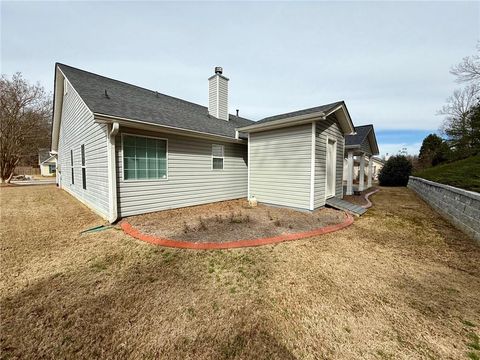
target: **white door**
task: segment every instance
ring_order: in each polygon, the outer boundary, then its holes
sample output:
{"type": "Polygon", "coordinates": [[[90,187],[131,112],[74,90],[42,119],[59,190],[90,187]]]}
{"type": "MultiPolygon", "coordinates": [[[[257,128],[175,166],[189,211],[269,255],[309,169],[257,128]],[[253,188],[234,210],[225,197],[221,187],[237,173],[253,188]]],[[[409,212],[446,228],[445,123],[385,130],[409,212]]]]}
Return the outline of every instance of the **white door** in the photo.
{"type": "Polygon", "coordinates": [[[327,143],[326,160],[326,198],[335,197],[336,170],[336,141],[329,139],[327,143]]]}

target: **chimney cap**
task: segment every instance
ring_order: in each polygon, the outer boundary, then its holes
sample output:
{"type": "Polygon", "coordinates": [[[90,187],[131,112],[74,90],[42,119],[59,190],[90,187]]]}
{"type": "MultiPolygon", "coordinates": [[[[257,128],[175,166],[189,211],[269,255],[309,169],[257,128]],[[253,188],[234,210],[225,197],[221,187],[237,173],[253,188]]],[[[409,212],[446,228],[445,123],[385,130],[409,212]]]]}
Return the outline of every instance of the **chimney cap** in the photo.
{"type": "Polygon", "coordinates": [[[215,67],[215,74],[220,74],[220,76],[223,72],[223,68],[219,66],[215,67]]]}

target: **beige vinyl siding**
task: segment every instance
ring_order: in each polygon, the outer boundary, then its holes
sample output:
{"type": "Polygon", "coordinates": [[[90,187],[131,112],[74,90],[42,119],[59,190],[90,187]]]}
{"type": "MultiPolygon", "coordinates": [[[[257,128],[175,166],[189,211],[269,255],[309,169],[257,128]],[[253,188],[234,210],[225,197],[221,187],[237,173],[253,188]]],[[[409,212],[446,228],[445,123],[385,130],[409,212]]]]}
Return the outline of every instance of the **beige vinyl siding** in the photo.
{"type": "Polygon", "coordinates": [[[344,136],[334,116],[330,116],[325,120],[316,122],[316,142],[315,171],[315,189],[314,206],[317,208],[325,205],[326,177],[326,155],[327,137],[330,139],[334,139],[337,141],[336,162],[336,197],[343,198],[343,170],[344,148],[344,136]]]}
{"type": "Polygon", "coordinates": [[[222,78],[219,78],[218,81],[219,81],[219,85],[218,89],[219,93],[218,101],[219,117],[221,119],[228,120],[228,81],[222,78]]]}
{"type": "Polygon", "coordinates": [[[85,203],[100,214],[106,217],[109,211],[108,190],[107,153],[107,125],[95,123],[93,115],[68,81],[66,81],[67,91],[63,101],[59,138],[58,161],[58,166],[60,186],[85,203]],[[82,189],[82,176],[81,147],[83,143],[85,147],[86,189],[82,189]],[[70,153],[73,149],[74,163],[74,184],[72,184],[71,174],[70,153]]]}
{"type": "Polygon", "coordinates": [[[150,212],[240,198],[247,197],[247,146],[243,144],[223,143],[216,140],[206,140],[169,134],[148,132],[131,129],[123,128],[117,136],[117,172],[119,213],[122,217],[150,212]],[[167,139],[167,179],[149,180],[123,180],[122,145],[122,133],[150,136],[167,139]],[[212,144],[224,145],[224,170],[212,170],[212,144]]]}
{"type": "Polygon", "coordinates": [[[255,133],[250,133],[250,194],[260,202],[304,209],[309,209],[310,201],[310,181],[312,124],[297,126],[255,133]]]}

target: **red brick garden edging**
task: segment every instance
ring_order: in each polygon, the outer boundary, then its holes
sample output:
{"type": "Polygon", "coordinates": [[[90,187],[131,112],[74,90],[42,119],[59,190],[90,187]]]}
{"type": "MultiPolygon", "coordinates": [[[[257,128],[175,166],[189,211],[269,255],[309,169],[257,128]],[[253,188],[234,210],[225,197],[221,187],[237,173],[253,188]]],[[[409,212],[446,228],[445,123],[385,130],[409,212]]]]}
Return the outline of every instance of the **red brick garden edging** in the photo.
{"type": "Polygon", "coordinates": [[[369,197],[379,191],[379,189],[375,189],[374,191],[367,193],[364,197],[367,202],[367,204],[366,205],[362,205],[363,208],[370,208],[372,205],[371,200],[370,202],[369,197]]]}
{"type": "Polygon", "coordinates": [[[350,214],[345,213],[346,217],[342,223],[327,226],[309,231],[291,234],[287,234],[266,238],[249,239],[245,240],[232,241],[221,243],[197,243],[160,238],[150,235],[144,234],[126,221],[121,222],[121,227],[125,233],[135,238],[152,244],[170,247],[186,249],[206,250],[238,248],[245,247],[251,247],[278,243],[286,241],[291,241],[334,232],[349,226],[355,221],[350,214]]]}

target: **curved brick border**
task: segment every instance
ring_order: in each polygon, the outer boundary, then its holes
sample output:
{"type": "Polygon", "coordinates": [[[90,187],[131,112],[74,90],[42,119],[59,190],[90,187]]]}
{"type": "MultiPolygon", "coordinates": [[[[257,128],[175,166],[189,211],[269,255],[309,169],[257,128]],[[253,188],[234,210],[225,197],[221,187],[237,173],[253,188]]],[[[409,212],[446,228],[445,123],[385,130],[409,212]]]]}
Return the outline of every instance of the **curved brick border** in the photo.
{"type": "Polygon", "coordinates": [[[379,191],[381,190],[377,189],[373,191],[366,194],[364,197],[367,202],[367,204],[366,205],[362,205],[363,208],[370,208],[372,205],[371,201],[369,199],[370,196],[378,192],[379,191]]]}
{"type": "Polygon", "coordinates": [[[239,248],[244,247],[251,247],[277,243],[305,238],[325,234],[339,230],[349,226],[355,221],[350,214],[345,213],[346,219],[341,223],[327,226],[317,229],[305,232],[290,234],[285,234],[273,237],[233,241],[221,243],[197,243],[159,238],[152,235],[148,235],[141,232],[126,221],[123,221],[120,225],[125,233],[135,238],[152,244],[170,247],[186,249],[206,250],[239,248]]]}

